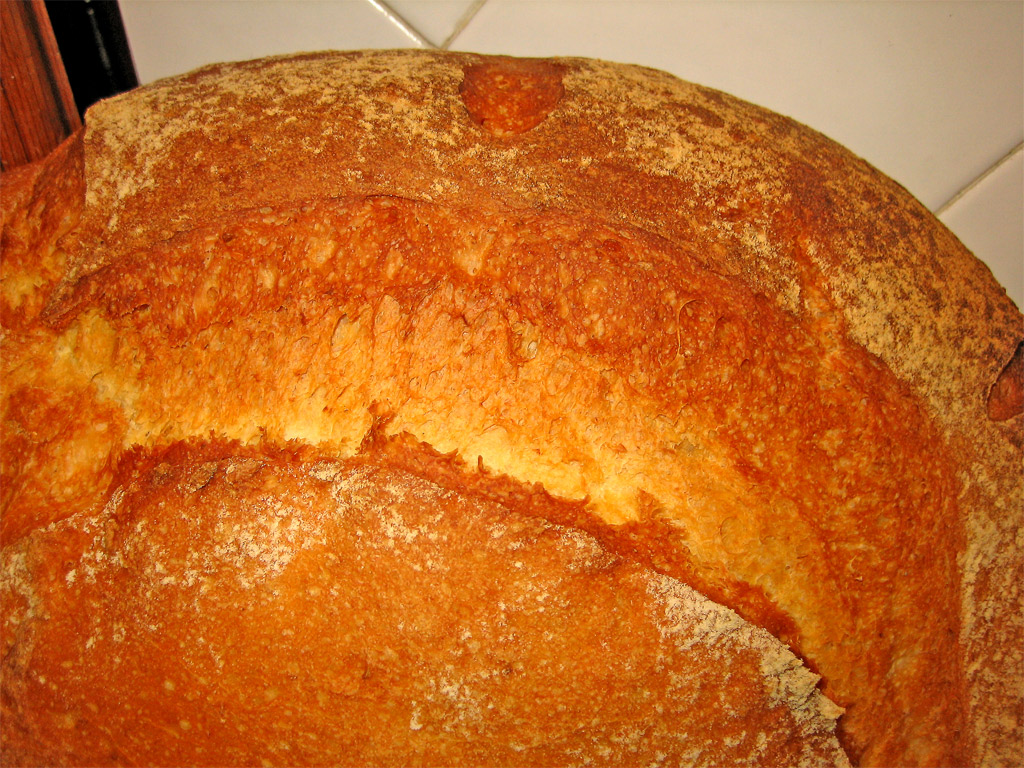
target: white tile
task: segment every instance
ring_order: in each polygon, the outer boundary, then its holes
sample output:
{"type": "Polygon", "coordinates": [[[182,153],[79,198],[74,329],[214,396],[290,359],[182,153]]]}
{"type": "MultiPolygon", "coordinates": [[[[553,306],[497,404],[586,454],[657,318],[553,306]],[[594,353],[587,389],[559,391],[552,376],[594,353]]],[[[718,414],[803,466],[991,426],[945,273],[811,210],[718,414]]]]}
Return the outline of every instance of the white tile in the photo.
{"type": "Polygon", "coordinates": [[[142,83],[184,72],[209,63],[249,59],[269,55],[314,50],[415,47],[415,43],[366,0],[336,0],[330,3],[310,0],[120,0],[121,11],[137,72],[142,83]]]}
{"type": "Polygon", "coordinates": [[[903,184],[934,211],[1024,138],[1024,4],[1013,2],[689,2],[570,0],[489,0],[453,44],[452,49],[534,56],[581,55],[652,66],[733,94],[791,116],[836,139],[903,184]]]}
{"type": "Polygon", "coordinates": [[[475,0],[385,0],[386,5],[397,13],[435,47],[440,47],[456,29],[465,14],[478,4],[475,0]]]}
{"type": "Polygon", "coordinates": [[[1024,308],[1024,150],[1018,148],[1015,153],[957,199],[939,217],[976,256],[987,263],[993,273],[1019,307],[1024,308]]]}

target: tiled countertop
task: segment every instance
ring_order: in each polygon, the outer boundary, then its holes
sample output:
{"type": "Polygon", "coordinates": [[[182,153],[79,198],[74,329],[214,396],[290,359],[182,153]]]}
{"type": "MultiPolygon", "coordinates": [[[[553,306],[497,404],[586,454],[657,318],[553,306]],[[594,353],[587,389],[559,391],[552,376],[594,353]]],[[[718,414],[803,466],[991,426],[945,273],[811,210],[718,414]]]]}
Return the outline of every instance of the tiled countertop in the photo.
{"type": "Polygon", "coordinates": [[[119,0],[139,77],[144,83],[210,63],[306,50],[411,47],[432,47],[527,56],[578,55],[651,66],[723,90],[788,115],[836,139],[905,186],[944,221],[991,269],[1020,307],[1024,301],[1024,2],[778,2],[689,2],[630,0],[386,0],[119,0]]]}

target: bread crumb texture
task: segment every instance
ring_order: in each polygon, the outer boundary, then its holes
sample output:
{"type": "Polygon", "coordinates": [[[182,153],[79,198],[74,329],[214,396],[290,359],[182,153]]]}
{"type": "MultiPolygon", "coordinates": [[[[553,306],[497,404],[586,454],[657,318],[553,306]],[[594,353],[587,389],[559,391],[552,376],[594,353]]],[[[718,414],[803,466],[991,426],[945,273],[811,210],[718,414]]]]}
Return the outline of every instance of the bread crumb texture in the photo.
{"type": "Polygon", "coordinates": [[[86,127],[42,163],[2,176],[2,660],[4,764],[843,765],[1019,764],[1023,756],[1022,415],[1013,408],[1023,318],[985,269],[905,191],[820,135],[776,114],[652,70],[575,58],[534,62],[431,51],[313,54],[210,67],[105,101],[88,112],[86,127]]]}

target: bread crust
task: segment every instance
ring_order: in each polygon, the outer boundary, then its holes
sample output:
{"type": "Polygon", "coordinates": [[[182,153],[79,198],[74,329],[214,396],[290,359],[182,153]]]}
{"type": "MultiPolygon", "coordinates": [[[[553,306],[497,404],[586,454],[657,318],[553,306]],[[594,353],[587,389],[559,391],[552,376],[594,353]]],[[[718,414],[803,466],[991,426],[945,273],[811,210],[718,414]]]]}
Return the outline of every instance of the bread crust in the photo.
{"type": "Polygon", "coordinates": [[[667,763],[718,764],[755,760],[770,765],[848,764],[832,732],[838,709],[815,689],[816,677],[771,636],[671,579],[610,554],[584,533],[556,527],[470,493],[453,493],[366,450],[350,461],[309,461],[280,451],[179,443],[167,451],[137,452],[123,462],[111,502],[101,515],[71,519],[21,541],[8,560],[26,612],[20,626],[35,646],[5,670],[22,688],[16,698],[33,704],[8,710],[14,752],[36,764],[302,764],[445,765],[632,764],[658,753],[667,763]]]}
{"type": "MultiPolygon", "coordinates": [[[[225,439],[245,450],[304,444],[321,459],[356,460],[376,428],[389,440],[422,442],[457,462],[442,473],[416,451],[384,450],[394,466],[429,465],[450,493],[479,494],[529,518],[588,532],[607,554],[695,589],[784,641],[824,679],[824,693],[846,708],[839,731],[846,751],[860,764],[1013,763],[1021,758],[1021,416],[1013,385],[1023,331],[1021,314],[981,264],[907,192],[834,143],[784,117],[652,70],[575,58],[540,61],[409,51],[312,54],[206,68],[102,103],[89,112],[84,130],[36,169],[4,180],[4,511],[5,556],[110,505],[125,452],[225,439]],[[537,487],[552,503],[528,503],[537,487]],[[478,466],[494,481],[481,489],[478,466]]],[[[17,611],[5,617],[5,643],[19,649],[17,611]]],[[[30,705],[5,687],[5,707],[30,705]]]]}

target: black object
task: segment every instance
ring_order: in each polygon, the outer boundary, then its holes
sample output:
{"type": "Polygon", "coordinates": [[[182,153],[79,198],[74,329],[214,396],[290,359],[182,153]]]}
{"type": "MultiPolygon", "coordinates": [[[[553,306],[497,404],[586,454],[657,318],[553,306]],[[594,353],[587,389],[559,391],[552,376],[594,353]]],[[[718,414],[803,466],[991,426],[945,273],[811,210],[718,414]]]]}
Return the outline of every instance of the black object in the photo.
{"type": "Polygon", "coordinates": [[[83,116],[86,109],[99,100],[136,87],[138,82],[117,0],[45,0],[45,4],[79,113],[83,116]]]}

